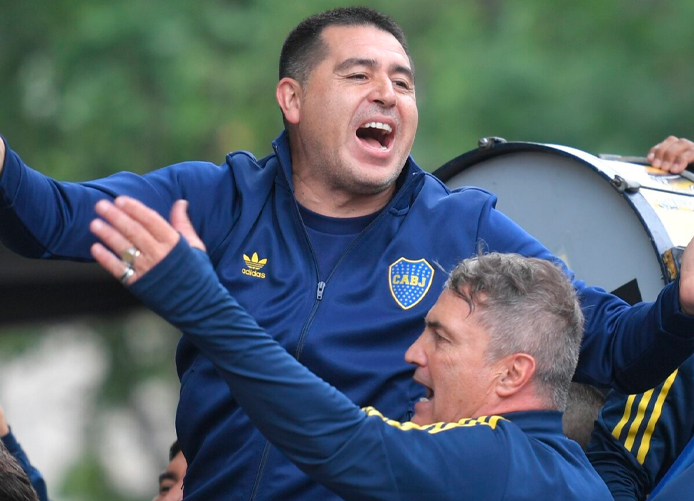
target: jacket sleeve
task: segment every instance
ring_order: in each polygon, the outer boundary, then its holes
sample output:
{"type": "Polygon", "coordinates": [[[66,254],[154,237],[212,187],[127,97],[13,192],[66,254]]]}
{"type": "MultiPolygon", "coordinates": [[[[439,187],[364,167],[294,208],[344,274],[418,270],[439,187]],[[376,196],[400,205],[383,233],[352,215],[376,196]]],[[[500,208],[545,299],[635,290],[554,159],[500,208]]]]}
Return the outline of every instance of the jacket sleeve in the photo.
{"type": "Polygon", "coordinates": [[[611,391],[596,423],[588,449],[588,457],[617,500],[644,500],[670,468],[690,441],[694,432],[694,416],[691,411],[691,397],[694,393],[694,357],[690,357],[680,368],[675,371],[660,385],[644,393],[629,395],[611,391]]]}
{"type": "Polygon", "coordinates": [[[461,458],[468,454],[474,457],[471,463],[479,464],[478,448],[488,455],[495,448],[483,431],[469,432],[468,447],[461,451],[444,436],[420,432],[415,440],[403,438],[408,432],[389,425],[380,415],[368,415],[337,390],[309,371],[260,328],[219,283],[206,255],[190,248],[183,239],[168,256],[133,285],[130,289],[148,306],[181,330],[213,364],[226,381],[236,399],[262,433],[304,472],[345,499],[373,499],[388,500],[417,498],[413,487],[433,493],[445,488],[452,492],[451,479],[456,479],[461,462],[451,463],[448,459],[454,453],[461,458]],[[432,481],[432,469],[422,468],[420,457],[409,449],[410,445],[426,450],[425,442],[431,438],[439,442],[431,449],[440,455],[441,475],[449,475],[441,482],[432,481]]]}
{"type": "Polygon", "coordinates": [[[17,461],[28,477],[32,486],[36,492],[40,501],[48,501],[48,498],[46,484],[40,472],[33,466],[31,464],[26,454],[16,439],[12,432],[0,438],[10,454],[17,460],[17,461]]]}
{"type": "MultiPolygon", "coordinates": [[[[103,179],[82,183],[58,182],[25,165],[19,156],[7,146],[4,166],[0,179],[0,242],[10,249],[26,257],[80,260],[92,260],[88,249],[95,240],[88,227],[91,220],[95,218],[94,204],[101,199],[125,195],[138,199],[168,219],[170,208],[175,200],[186,197],[190,202],[192,219],[204,240],[202,220],[206,222],[208,227],[215,225],[215,214],[201,214],[211,204],[201,203],[218,193],[226,169],[202,162],[188,162],[160,169],[142,176],[127,172],[118,173],[103,179]]],[[[216,242],[206,242],[211,249],[216,242]]]]}
{"type": "Polygon", "coordinates": [[[478,242],[483,242],[488,251],[509,252],[551,260],[561,266],[572,280],[579,296],[586,321],[579,362],[574,378],[578,382],[600,386],[611,386],[626,393],[643,392],[659,384],[694,352],[694,319],[679,310],[679,281],[666,285],[655,302],[630,306],[619,298],[600,288],[587,286],[583,281],[577,280],[563,262],[554,256],[540,243],[508,218],[494,208],[496,199],[492,195],[482,211],[479,224],[478,242]]]}

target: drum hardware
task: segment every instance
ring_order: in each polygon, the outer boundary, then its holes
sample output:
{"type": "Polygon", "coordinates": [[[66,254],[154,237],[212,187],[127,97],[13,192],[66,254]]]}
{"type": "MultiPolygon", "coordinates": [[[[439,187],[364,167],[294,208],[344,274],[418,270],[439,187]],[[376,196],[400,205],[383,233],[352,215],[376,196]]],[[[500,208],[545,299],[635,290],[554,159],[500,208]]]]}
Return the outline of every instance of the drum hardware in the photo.
{"type": "Polygon", "coordinates": [[[478,145],[479,149],[484,150],[490,149],[496,145],[505,143],[507,142],[504,138],[492,136],[488,137],[483,137],[478,141],[478,145]]]}
{"type": "Polygon", "coordinates": [[[636,156],[625,156],[613,154],[606,154],[602,153],[598,154],[598,158],[606,160],[622,162],[631,163],[635,164],[642,165],[650,166],[650,161],[646,157],[636,156]]]}
{"type": "MultiPolygon", "coordinates": [[[[623,162],[630,163],[647,166],[651,165],[650,161],[646,157],[632,156],[625,156],[610,154],[599,154],[598,157],[602,159],[607,160],[623,162]]],[[[694,164],[690,164],[690,166],[679,174],[689,181],[694,181],[694,172],[687,170],[691,167],[694,167],[694,164]]]]}
{"type": "Polygon", "coordinates": [[[679,273],[682,255],[686,247],[677,246],[679,247],[674,247],[667,250],[663,253],[662,258],[668,275],[669,281],[674,281],[679,273]]]}
{"type": "Polygon", "coordinates": [[[630,193],[636,193],[641,187],[640,183],[633,181],[627,180],[617,174],[610,182],[611,184],[618,192],[623,193],[625,192],[630,193]]]}

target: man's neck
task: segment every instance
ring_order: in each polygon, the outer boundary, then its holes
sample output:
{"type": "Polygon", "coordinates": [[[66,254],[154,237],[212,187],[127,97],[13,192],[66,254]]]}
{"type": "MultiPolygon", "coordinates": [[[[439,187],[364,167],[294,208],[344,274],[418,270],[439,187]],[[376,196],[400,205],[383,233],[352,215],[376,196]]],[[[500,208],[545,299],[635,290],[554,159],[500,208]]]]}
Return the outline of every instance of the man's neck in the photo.
{"type": "Polygon", "coordinates": [[[301,175],[293,174],[293,180],[295,196],[299,204],[315,213],[331,217],[357,217],[372,214],[386,206],[393,196],[396,189],[395,184],[378,193],[365,195],[350,193],[344,190],[334,190],[310,181],[301,175]]]}
{"type": "Polygon", "coordinates": [[[499,400],[488,406],[482,408],[477,412],[475,417],[486,415],[503,415],[516,412],[547,410],[557,410],[547,398],[528,388],[523,390],[519,393],[509,397],[499,400]]]}

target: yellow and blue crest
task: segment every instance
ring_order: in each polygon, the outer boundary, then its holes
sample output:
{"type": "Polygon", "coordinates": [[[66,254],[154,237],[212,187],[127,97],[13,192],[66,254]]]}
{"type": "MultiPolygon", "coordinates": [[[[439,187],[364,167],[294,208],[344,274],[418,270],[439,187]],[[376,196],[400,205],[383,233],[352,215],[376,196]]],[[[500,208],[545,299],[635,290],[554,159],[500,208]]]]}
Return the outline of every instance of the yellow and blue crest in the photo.
{"type": "Polygon", "coordinates": [[[396,302],[405,310],[410,309],[421,301],[427,293],[433,280],[434,274],[434,268],[423,258],[415,261],[404,258],[400,258],[389,266],[389,284],[391,293],[396,302]]]}

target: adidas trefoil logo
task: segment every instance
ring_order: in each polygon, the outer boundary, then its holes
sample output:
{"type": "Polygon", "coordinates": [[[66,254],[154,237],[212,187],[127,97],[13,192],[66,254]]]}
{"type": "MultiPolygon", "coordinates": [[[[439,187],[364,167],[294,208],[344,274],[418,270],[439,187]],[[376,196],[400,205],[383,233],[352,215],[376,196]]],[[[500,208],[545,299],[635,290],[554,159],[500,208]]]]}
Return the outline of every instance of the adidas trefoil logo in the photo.
{"type": "Polygon", "coordinates": [[[251,257],[245,254],[243,255],[243,259],[245,263],[247,268],[244,268],[241,270],[243,274],[263,279],[265,278],[265,273],[259,272],[267,263],[267,258],[259,259],[257,252],[254,252],[251,257]]]}

